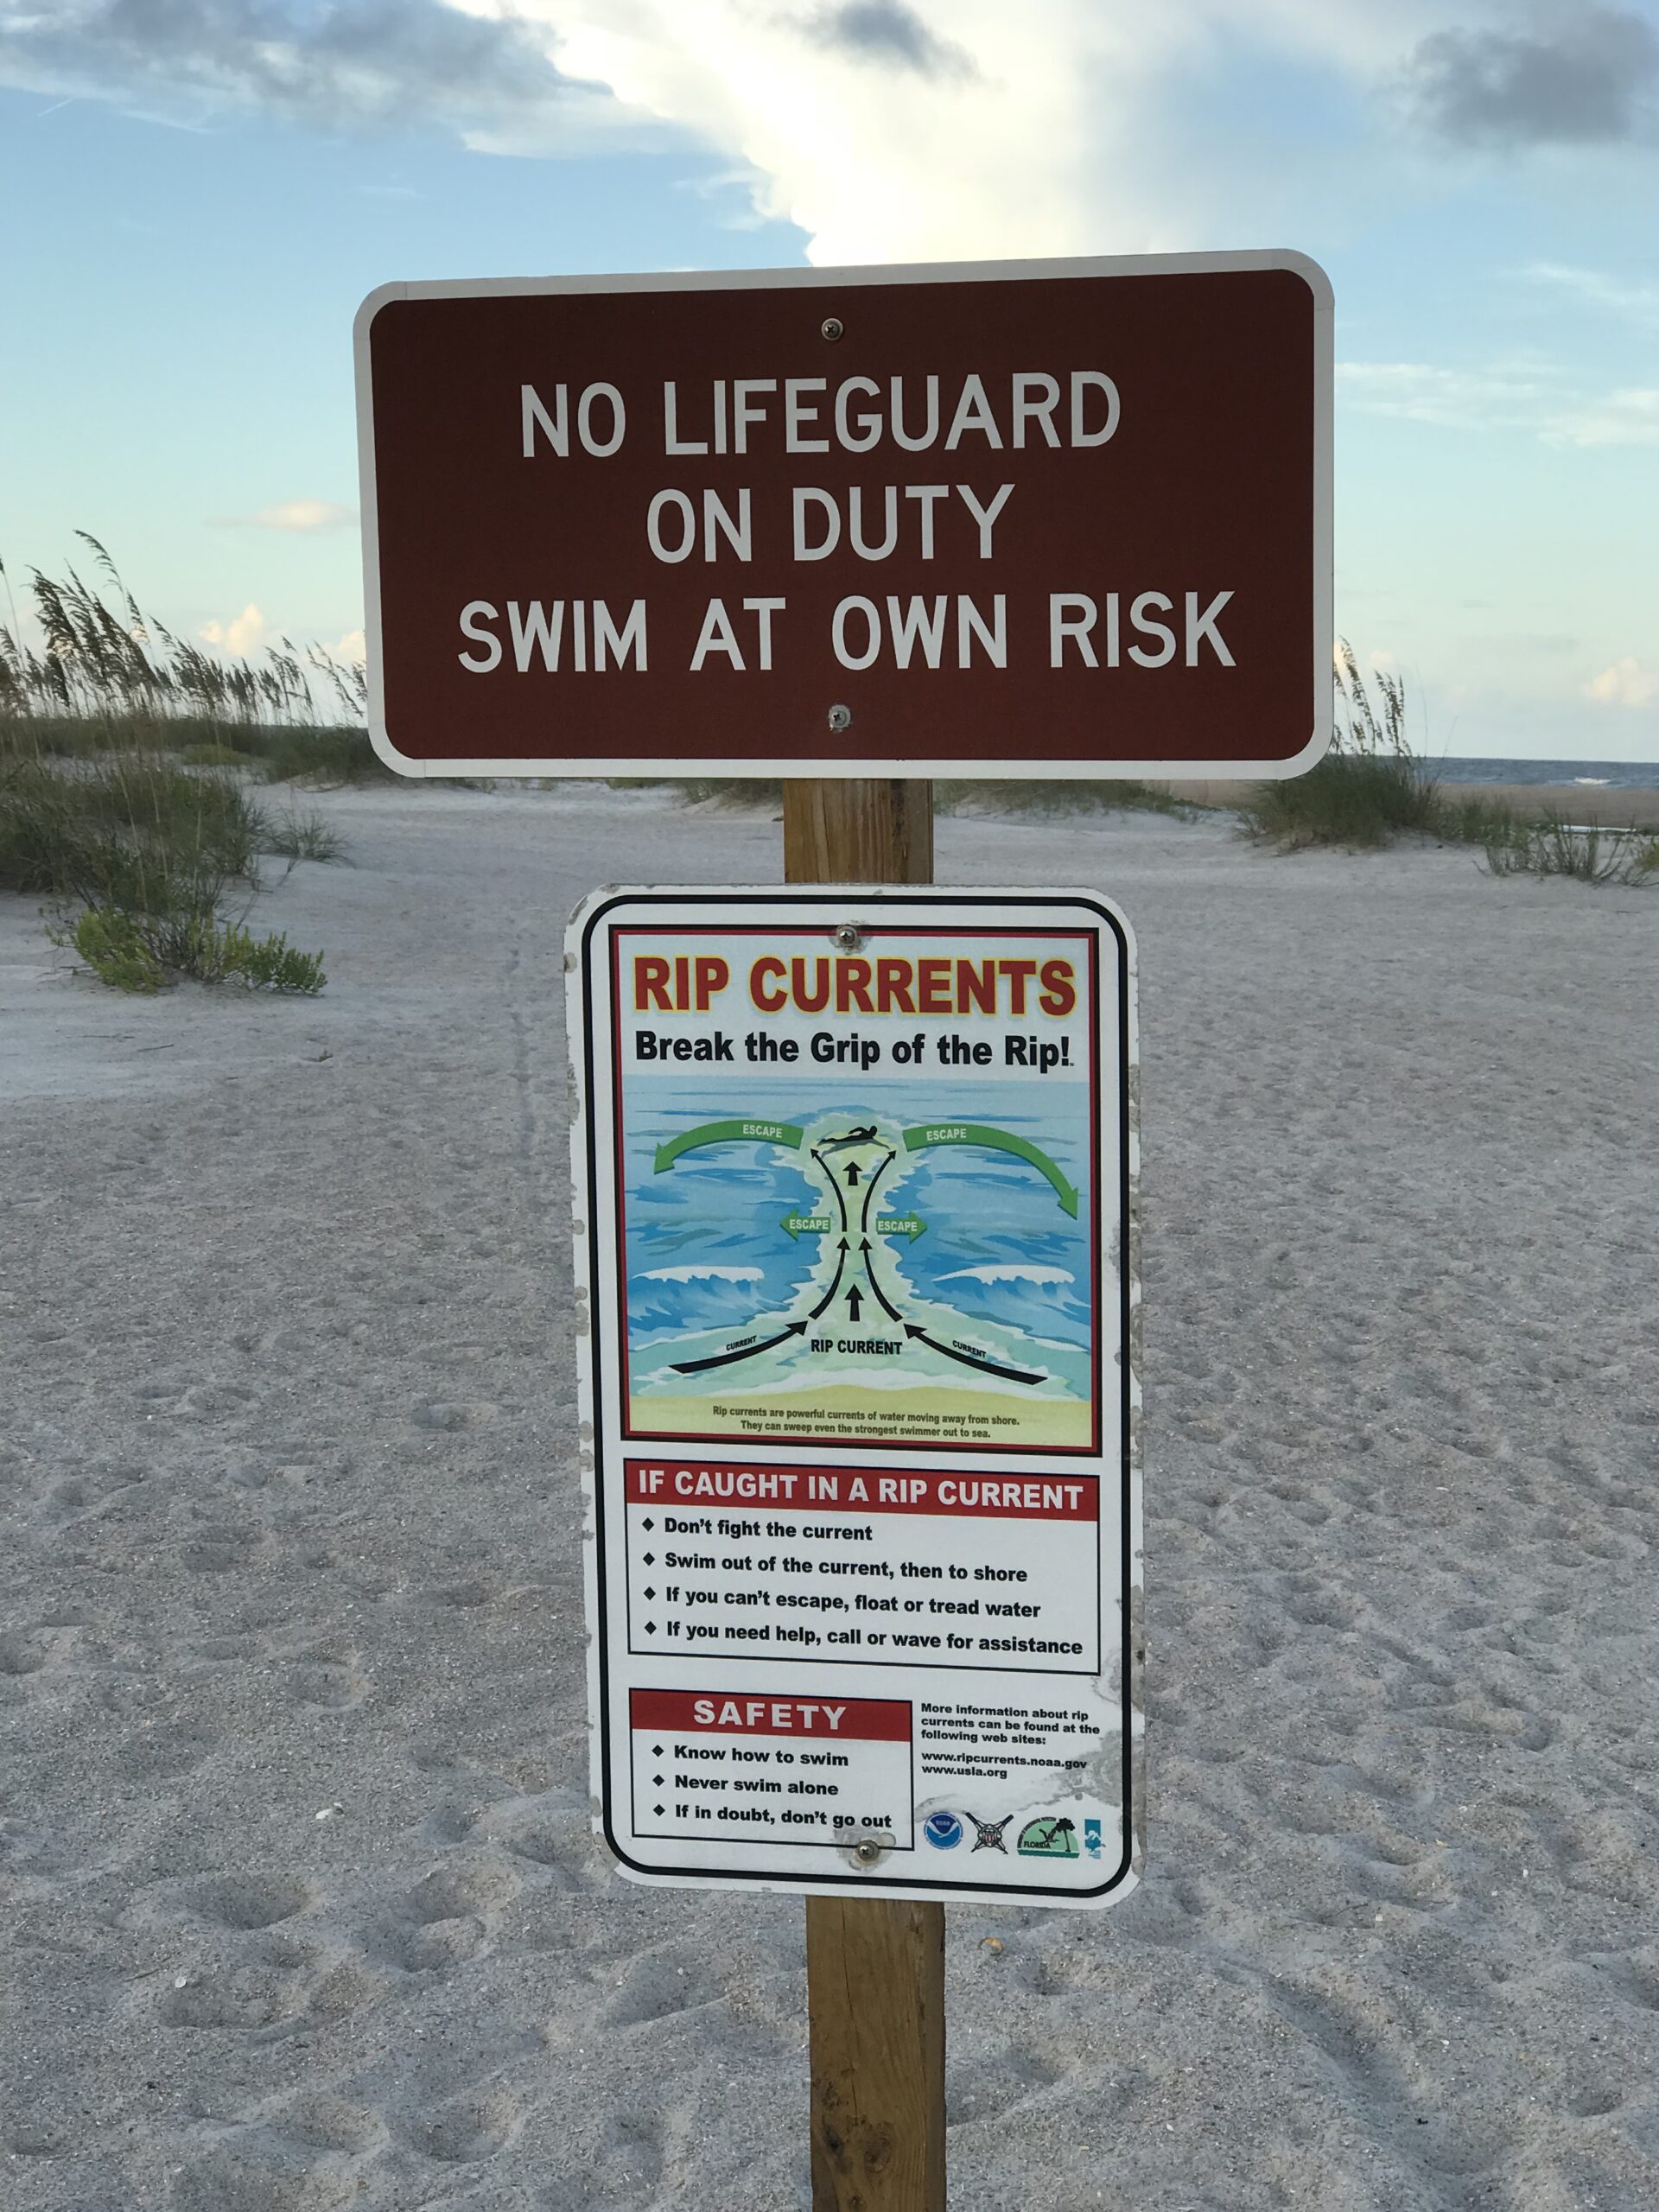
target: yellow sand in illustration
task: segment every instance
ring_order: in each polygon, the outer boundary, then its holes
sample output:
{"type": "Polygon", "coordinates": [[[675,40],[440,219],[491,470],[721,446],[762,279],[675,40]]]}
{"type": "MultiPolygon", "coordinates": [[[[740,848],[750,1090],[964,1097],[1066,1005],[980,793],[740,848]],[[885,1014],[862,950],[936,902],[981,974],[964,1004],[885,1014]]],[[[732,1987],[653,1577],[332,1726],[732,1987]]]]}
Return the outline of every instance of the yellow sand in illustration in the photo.
{"type": "Polygon", "coordinates": [[[687,1395],[634,1395],[630,1402],[630,1430],[635,1436],[690,1437],[716,1433],[728,1440],[804,1437],[846,1441],[955,1443],[975,1446],[1090,1447],[1090,1408],[1084,1402],[1042,1399],[1020,1402],[1009,1394],[976,1394],[970,1408],[967,1393],[947,1387],[913,1387],[884,1398],[850,1387],[809,1386],[745,1395],[739,1403],[687,1395]]]}

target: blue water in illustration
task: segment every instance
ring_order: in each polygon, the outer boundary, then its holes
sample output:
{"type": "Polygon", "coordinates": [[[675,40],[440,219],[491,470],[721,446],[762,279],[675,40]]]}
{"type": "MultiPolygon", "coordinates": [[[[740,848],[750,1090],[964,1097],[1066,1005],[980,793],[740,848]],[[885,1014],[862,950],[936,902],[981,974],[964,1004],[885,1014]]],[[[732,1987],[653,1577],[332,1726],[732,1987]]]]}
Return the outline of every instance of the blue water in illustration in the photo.
{"type": "Polygon", "coordinates": [[[919,1215],[928,1226],[919,1237],[883,1239],[897,1287],[947,1304],[962,1315],[1084,1350],[1090,1335],[1090,1173],[1086,1093],[1083,1085],[982,1080],[950,1084],[866,1078],[855,1090],[837,1071],[789,1085],[744,1071],[734,1079],[632,1078],[625,1154],[630,1338],[636,1350],[790,1308],[804,1287],[823,1246],[817,1233],[792,1240],[780,1224],[787,1214],[810,1214],[823,1191],[804,1155],[763,1142],[732,1141],[685,1154],[662,1173],[653,1165],[658,1145],[690,1127],[739,1116],[799,1126],[831,1114],[852,1127],[878,1119],[885,1130],[965,1118],[1020,1135],[1046,1152],[1082,1196],[1077,1219],[1067,1215],[1046,1177],[1017,1157],[977,1147],[942,1146],[899,1156],[881,1178],[875,1211],[919,1215]]]}

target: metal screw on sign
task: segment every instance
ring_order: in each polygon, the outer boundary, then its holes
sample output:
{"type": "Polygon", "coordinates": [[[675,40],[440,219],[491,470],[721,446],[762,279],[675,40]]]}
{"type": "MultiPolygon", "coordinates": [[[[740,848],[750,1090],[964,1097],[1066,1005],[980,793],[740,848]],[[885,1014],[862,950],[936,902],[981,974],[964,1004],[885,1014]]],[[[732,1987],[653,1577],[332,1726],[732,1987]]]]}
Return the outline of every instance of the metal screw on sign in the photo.
{"type": "Polygon", "coordinates": [[[829,316],[821,322],[821,334],[825,340],[832,342],[841,339],[844,332],[844,324],[839,317],[829,316]]]}
{"type": "Polygon", "coordinates": [[[838,703],[831,706],[828,711],[827,719],[828,726],[831,732],[838,734],[843,733],[850,727],[853,717],[851,709],[844,704],[838,703]]]}
{"type": "Polygon", "coordinates": [[[883,1846],[874,1838],[866,1838],[855,1846],[854,1855],[861,1866],[873,1866],[879,1862],[883,1854],[883,1846]]]}
{"type": "Polygon", "coordinates": [[[866,940],[862,927],[856,923],[849,922],[838,925],[832,932],[832,941],[839,950],[846,952],[856,951],[863,949],[866,940]]]}

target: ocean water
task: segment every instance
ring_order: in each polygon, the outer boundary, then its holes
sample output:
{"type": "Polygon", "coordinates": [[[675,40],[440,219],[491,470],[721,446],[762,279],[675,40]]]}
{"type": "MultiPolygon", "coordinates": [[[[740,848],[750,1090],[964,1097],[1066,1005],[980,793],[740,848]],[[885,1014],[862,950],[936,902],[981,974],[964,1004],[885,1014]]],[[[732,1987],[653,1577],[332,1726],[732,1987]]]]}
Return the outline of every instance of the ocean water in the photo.
{"type": "Polygon", "coordinates": [[[1436,774],[1444,782],[1456,784],[1581,785],[1587,788],[1659,789],[1659,762],[1601,762],[1580,760],[1514,760],[1478,757],[1448,756],[1430,762],[1436,774]]]}

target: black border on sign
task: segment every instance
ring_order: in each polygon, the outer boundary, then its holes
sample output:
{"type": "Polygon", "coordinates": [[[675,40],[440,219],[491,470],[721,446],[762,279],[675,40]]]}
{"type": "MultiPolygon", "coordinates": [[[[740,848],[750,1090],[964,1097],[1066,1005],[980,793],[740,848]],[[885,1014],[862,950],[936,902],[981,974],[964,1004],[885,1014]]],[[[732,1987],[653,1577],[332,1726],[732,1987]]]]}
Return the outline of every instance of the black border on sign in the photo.
{"type": "MultiPolygon", "coordinates": [[[[822,902],[835,887],[780,887],[762,892],[620,893],[594,907],[582,928],[580,976],[583,1008],[584,1147],[588,1167],[590,1326],[587,1339],[592,1361],[594,1492],[602,1834],[618,1863],[645,1877],[671,1881],[677,1878],[822,1892],[830,1888],[856,1892],[876,1885],[857,1874],[757,1874],[753,1869],[652,1866],[625,1851],[613,1827],[611,1743],[604,1406],[601,1253],[596,1226],[599,1215],[593,952],[599,925],[619,906],[735,908],[822,902]]],[[[1120,1458],[1120,1672],[1123,1697],[1121,1770],[1121,1860],[1106,1881],[1088,1889],[882,1877],[881,1889],[928,1896],[1003,1895],[1015,1901],[1048,1898],[1071,1903],[1109,1896],[1131,1872],[1135,1829],[1131,1596],[1131,1461],[1128,948],[1122,927],[1109,908],[1083,893],[963,893],[954,894],[981,907],[1081,909],[1096,915],[1116,947],[1119,1109],[1121,1453],[1120,1458]]],[[[928,886],[858,887],[859,899],[874,907],[932,905],[928,886]]],[[[1103,977],[1096,973],[1093,1017],[1097,1028],[1103,977]]]]}

